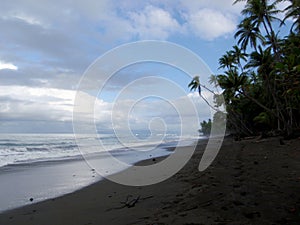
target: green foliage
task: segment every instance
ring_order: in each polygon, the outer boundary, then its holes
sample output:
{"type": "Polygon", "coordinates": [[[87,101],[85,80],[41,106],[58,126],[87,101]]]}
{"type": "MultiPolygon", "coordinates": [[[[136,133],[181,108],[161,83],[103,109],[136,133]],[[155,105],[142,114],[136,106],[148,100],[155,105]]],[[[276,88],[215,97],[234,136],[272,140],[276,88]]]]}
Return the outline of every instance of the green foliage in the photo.
{"type": "MultiPolygon", "coordinates": [[[[288,18],[293,19],[293,24],[290,28],[290,34],[282,39],[280,36],[280,29],[273,25],[274,21],[280,21],[276,16],[280,12],[277,6],[280,0],[275,1],[257,0],[244,0],[246,2],[245,7],[241,12],[244,17],[238,26],[237,32],[234,36],[237,40],[237,44],[231,50],[227,51],[219,60],[219,69],[223,70],[220,74],[211,76],[210,83],[222,89],[222,94],[214,94],[215,107],[225,106],[227,113],[227,126],[232,132],[244,135],[251,135],[266,129],[281,131],[283,134],[290,135],[292,131],[300,129],[300,12],[300,1],[289,0],[290,4],[284,11],[285,16],[282,26],[288,18]],[[223,96],[226,102],[222,101],[223,96]]],[[[189,87],[195,90],[200,87],[199,77],[192,81],[189,87]]],[[[202,132],[208,130],[209,122],[201,122],[202,132]]],[[[243,0],[236,0],[236,2],[244,1],[243,0]]],[[[198,93],[201,95],[201,88],[198,93]]]]}
{"type": "Polygon", "coordinates": [[[253,121],[258,124],[267,125],[271,124],[270,123],[270,119],[269,115],[265,112],[261,112],[258,116],[254,117],[253,121]]]}
{"type": "Polygon", "coordinates": [[[189,87],[191,91],[193,91],[197,90],[200,96],[201,94],[201,88],[199,76],[195,76],[191,82],[189,83],[188,87],[189,87]]]}
{"type": "Polygon", "coordinates": [[[200,123],[201,127],[201,129],[199,129],[199,133],[200,131],[203,135],[208,136],[209,136],[211,131],[212,123],[211,119],[209,119],[208,122],[204,120],[204,121],[200,123]]]}
{"type": "Polygon", "coordinates": [[[292,26],[291,27],[291,32],[295,32],[294,31],[299,34],[300,30],[300,1],[298,0],[289,0],[291,4],[285,8],[285,10],[286,14],[283,22],[288,19],[292,19],[294,22],[292,26]]]}

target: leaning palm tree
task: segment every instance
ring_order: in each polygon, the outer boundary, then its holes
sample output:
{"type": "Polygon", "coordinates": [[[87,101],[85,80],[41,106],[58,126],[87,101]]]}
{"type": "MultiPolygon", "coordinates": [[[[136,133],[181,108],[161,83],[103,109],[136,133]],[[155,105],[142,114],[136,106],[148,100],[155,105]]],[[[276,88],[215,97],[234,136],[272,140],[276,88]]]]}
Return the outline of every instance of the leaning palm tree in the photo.
{"type": "MultiPolygon", "coordinates": [[[[252,131],[248,128],[247,124],[242,120],[241,113],[237,110],[236,105],[240,101],[243,94],[241,94],[245,86],[248,86],[248,80],[247,76],[243,73],[244,74],[239,74],[237,68],[234,68],[227,71],[223,74],[218,75],[214,75],[210,78],[212,82],[217,82],[223,90],[222,95],[224,98],[226,105],[226,110],[229,114],[228,119],[229,124],[239,133],[242,133],[247,135],[251,135],[252,131]]],[[[217,100],[218,98],[214,99],[217,100]]]]}
{"type": "Polygon", "coordinates": [[[219,110],[220,112],[220,110],[210,104],[206,98],[202,95],[202,89],[201,87],[205,88],[205,89],[214,94],[214,92],[210,90],[206,87],[200,83],[200,79],[199,76],[195,76],[189,84],[188,87],[189,87],[191,91],[198,91],[199,96],[205,101],[207,105],[211,107],[212,109],[218,112],[219,110]]]}

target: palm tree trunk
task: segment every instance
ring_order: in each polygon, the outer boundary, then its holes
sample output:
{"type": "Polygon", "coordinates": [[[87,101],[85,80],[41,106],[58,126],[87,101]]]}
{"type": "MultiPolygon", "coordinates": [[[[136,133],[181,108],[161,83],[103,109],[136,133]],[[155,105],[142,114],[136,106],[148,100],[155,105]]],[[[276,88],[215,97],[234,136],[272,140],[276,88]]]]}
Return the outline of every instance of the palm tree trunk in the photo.
{"type": "MultiPolygon", "coordinates": [[[[273,38],[274,33],[275,35],[274,30],[274,28],[273,30],[272,24],[270,20],[269,15],[264,16],[266,17],[266,19],[268,26],[270,30],[270,31],[267,32],[267,33],[271,39],[270,42],[271,40],[271,46],[272,44],[273,51],[277,60],[279,60],[278,49],[278,44],[273,38]]],[[[267,31],[265,21],[264,23],[265,28],[267,31]]]]}
{"type": "Polygon", "coordinates": [[[239,90],[238,92],[246,97],[250,100],[252,101],[264,109],[276,118],[277,118],[277,119],[279,123],[282,122],[284,126],[284,130],[288,136],[291,132],[291,128],[288,124],[286,120],[285,120],[283,115],[279,113],[275,113],[270,109],[264,105],[254,98],[248,95],[246,92],[242,91],[239,90]]]}
{"type": "Polygon", "coordinates": [[[205,101],[207,105],[217,112],[221,111],[220,110],[211,105],[205,97],[201,94],[201,89],[199,84],[198,91],[198,93],[201,98],[205,101]]]}
{"type": "Polygon", "coordinates": [[[275,117],[279,119],[277,114],[275,113],[270,109],[264,105],[254,98],[248,95],[246,92],[238,90],[238,94],[239,93],[243,95],[247,98],[255,103],[264,109],[275,117]]]}
{"type": "MultiPolygon", "coordinates": [[[[243,133],[247,135],[252,135],[253,133],[247,126],[240,118],[238,114],[239,113],[237,113],[236,113],[233,109],[229,110],[234,119],[242,126],[237,126],[236,122],[234,121],[230,123],[235,126],[238,131],[240,129],[239,133],[241,130],[242,132],[243,133]]],[[[226,117],[229,119],[230,121],[230,117],[226,117]]]]}

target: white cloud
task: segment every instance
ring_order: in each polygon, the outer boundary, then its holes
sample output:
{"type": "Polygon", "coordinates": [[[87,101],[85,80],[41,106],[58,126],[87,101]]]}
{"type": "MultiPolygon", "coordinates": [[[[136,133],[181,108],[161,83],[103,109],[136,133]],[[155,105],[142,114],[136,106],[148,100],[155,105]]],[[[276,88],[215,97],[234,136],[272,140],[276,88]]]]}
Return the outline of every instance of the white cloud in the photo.
{"type": "Polygon", "coordinates": [[[192,0],[179,0],[178,2],[174,0],[179,8],[183,8],[189,12],[194,13],[202,9],[207,8],[214,10],[216,10],[237,15],[240,14],[240,13],[243,8],[245,4],[245,2],[241,2],[233,5],[234,0],[209,0],[211,1],[205,0],[196,0],[198,1],[192,0]]]}
{"type": "MultiPolygon", "coordinates": [[[[235,17],[241,9],[240,4],[232,6],[232,0],[213,0],[209,1],[203,0],[196,1],[192,0],[167,0],[162,2],[157,0],[141,1],[124,0],[120,2],[105,0],[96,1],[92,0],[81,1],[77,0],[70,3],[66,0],[43,0],[43,4],[37,4],[33,1],[14,0],[1,3],[0,15],[0,24],[2,28],[1,43],[8,43],[1,47],[1,55],[6,56],[17,57],[29,66],[40,62],[45,67],[54,67],[74,70],[78,73],[83,71],[94,58],[118,44],[139,39],[155,39],[166,40],[180,35],[197,36],[205,40],[223,36],[231,32],[235,22],[235,17]]],[[[47,71],[37,71],[41,74],[47,71]]]]}
{"type": "MultiPolygon", "coordinates": [[[[2,31],[0,42],[1,47],[0,58],[8,61],[0,63],[1,84],[14,86],[0,86],[0,111],[2,120],[31,121],[39,120],[48,121],[71,121],[75,91],[65,90],[76,86],[79,77],[93,60],[104,52],[121,43],[143,39],[178,40],[195,41],[195,36],[201,37],[197,40],[210,40],[228,35],[234,30],[237,16],[241,8],[239,4],[232,7],[232,0],[196,0],[168,0],[162,1],[156,0],[140,1],[80,0],[71,1],[65,0],[43,0],[40,5],[33,1],[14,0],[2,2],[0,10],[0,24],[2,31]]],[[[159,116],[166,119],[174,127],[178,125],[176,118],[176,112],[167,105],[160,102],[142,103],[134,115],[123,114],[127,103],[124,99],[119,110],[115,112],[115,118],[120,126],[129,120],[138,127],[144,127],[152,116],[159,116]],[[152,113],[161,108],[160,114],[152,113]]],[[[109,127],[112,104],[98,99],[95,106],[97,111],[96,120],[105,127],[109,127]]],[[[129,79],[125,75],[116,88],[124,86],[129,79]]],[[[173,104],[180,106],[186,106],[183,99],[176,99],[173,104]]],[[[186,118],[191,114],[189,107],[181,107],[186,118]]],[[[202,109],[207,107],[204,102],[197,98],[202,109]]],[[[83,92],[91,103],[96,99],[83,92]]],[[[199,127],[194,121],[188,120],[189,125],[199,127]]],[[[196,42],[190,42],[190,46],[196,46],[196,42]]],[[[202,119],[205,113],[201,112],[199,115],[202,119]]],[[[130,102],[134,99],[126,99],[130,102]]]]}
{"type": "MultiPolygon", "coordinates": [[[[76,111],[83,114],[80,122],[84,122],[87,116],[93,116],[96,123],[102,129],[113,129],[122,130],[129,127],[130,130],[147,129],[151,126],[151,129],[157,130],[162,129],[162,123],[159,121],[163,121],[169,130],[180,131],[182,123],[190,129],[189,133],[195,133],[199,126],[195,121],[195,116],[201,119],[207,119],[210,115],[210,108],[195,94],[191,94],[169,101],[161,100],[151,100],[150,102],[146,100],[138,101],[130,99],[121,99],[117,104],[103,101],[92,96],[86,93],[78,93],[84,98],[84,102],[83,111],[76,111]],[[92,115],[84,110],[87,107],[93,107],[95,113],[92,115]],[[192,106],[190,105],[194,103],[197,110],[196,115],[192,106]]],[[[28,126],[33,126],[41,121],[48,122],[71,122],[73,117],[73,109],[76,92],[71,90],[67,90],[50,88],[34,88],[23,86],[0,86],[0,113],[2,121],[12,121],[29,122],[28,126]]]]}
{"type": "Polygon", "coordinates": [[[227,14],[222,13],[221,11],[205,8],[187,16],[188,23],[191,30],[194,33],[201,38],[209,40],[212,40],[218,37],[220,37],[233,32],[234,31],[236,27],[236,23],[232,16],[227,14]]]}
{"type": "Polygon", "coordinates": [[[0,111],[2,119],[6,119],[25,120],[29,121],[40,120],[55,120],[60,121],[71,120],[72,116],[72,110],[74,98],[74,92],[72,91],[49,88],[34,88],[23,86],[1,86],[0,91],[1,105],[6,107],[1,107],[0,111]]]}
{"type": "Polygon", "coordinates": [[[0,61],[0,70],[6,69],[11,70],[18,70],[18,67],[11,63],[7,63],[0,61]]]}
{"type": "Polygon", "coordinates": [[[29,24],[33,25],[37,25],[46,27],[46,25],[44,24],[36,18],[34,17],[21,12],[22,13],[16,13],[18,12],[11,14],[11,18],[15,18],[23,21],[29,24]]]}
{"type": "MultiPolygon", "coordinates": [[[[280,10],[280,11],[277,16],[279,18],[282,20],[285,18],[285,13],[282,11],[285,9],[290,5],[291,5],[291,2],[287,1],[280,1],[277,5],[278,10],[280,10]]],[[[292,19],[290,18],[287,19],[290,21],[292,21],[292,19]]]]}
{"type": "Polygon", "coordinates": [[[136,12],[131,12],[129,15],[133,23],[133,26],[138,35],[142,39],[152,39],[150,38],[159,39],[166,39],[174,32],[180,31],[180,26],[176,20],[172,16],[169,12],[163,9],[149,5],[142,11],[136,12]]]}

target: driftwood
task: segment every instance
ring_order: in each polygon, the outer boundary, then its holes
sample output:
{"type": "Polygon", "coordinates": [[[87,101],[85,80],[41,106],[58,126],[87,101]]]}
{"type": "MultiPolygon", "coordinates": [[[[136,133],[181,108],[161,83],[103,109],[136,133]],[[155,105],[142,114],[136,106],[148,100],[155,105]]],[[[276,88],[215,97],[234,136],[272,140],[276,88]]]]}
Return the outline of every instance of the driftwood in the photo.
{"type": "Polygon", "coordinates": [[[135,204],[139,201],[140,197],[141,196],[138,196],[135,198],[134,199],[132,195],[128,195],[126,199],[126,201],[122,202],[119,203],[123,204],[125,205],[121,208],[128,207],[126,208],[131,208],[135,206],[135,204]]]}
{"type": "Polygon", "coordinates": [[[140,195],[136,197],[133,197],[133,195],[129,195],[127,196],[125,201],[119,202],[123,205],[122,206],[109,209],[106,211],[110,211],[116,209],[129,208],[131,208],[135,206],[138,201],[147,199],[152,198],[154,197],[152,196],[150,196],[142,198],[141,199],[140,195]]]}

